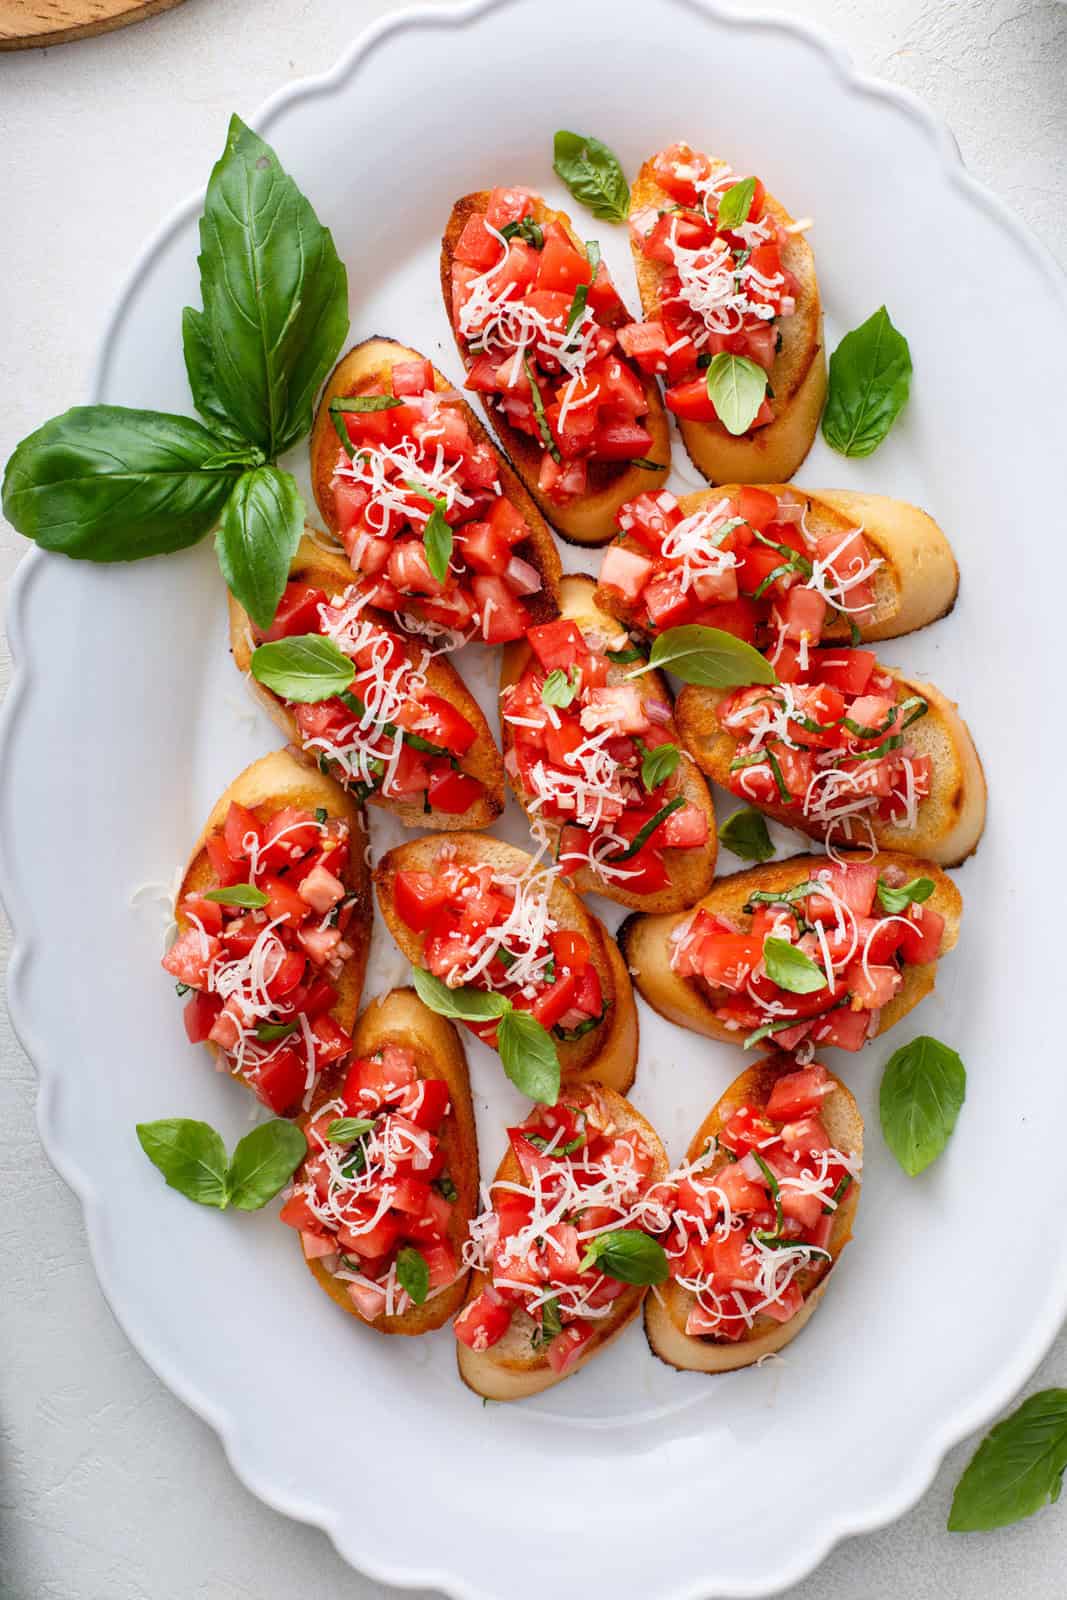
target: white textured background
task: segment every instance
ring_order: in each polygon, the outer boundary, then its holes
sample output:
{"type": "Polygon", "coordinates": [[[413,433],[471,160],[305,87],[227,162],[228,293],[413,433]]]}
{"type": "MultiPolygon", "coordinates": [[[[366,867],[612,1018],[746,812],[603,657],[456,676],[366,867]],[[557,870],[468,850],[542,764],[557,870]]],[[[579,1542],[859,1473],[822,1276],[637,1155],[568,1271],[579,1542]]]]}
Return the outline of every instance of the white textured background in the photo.
{"type": "MultiPolygon", "coordinates": [[[[281,1600],[385,1595],[385,1590],[349,1571],[321,1533],[289,1522],[255,1501],[232,1476],[214,1434],[167,1393],[127,1344],[102,1299],[89,1263],[78,1206],[42,1156],[33,1120],[34,1072],[0,1017],[0,1600],[281,1600]]],[[[279,85],[329,67],[362,24],[399,6],[389,0],[188,0],[182,8],[128,31],[47,51],[0,57],[0,462],[24,433],[83,396],[95,344],[119,281],[144,238],[175,203],[203,182],[221,146],[229,111],[248,115],[279,85]]],[[[969,168],[1010,203],[1067,266],[1067,7],[1042,0],[786,0],[779,8],[832,29],[866,71],[912,89],[950,122],[969,168]]],[[[788,1592],[791,1600],[1063,1600],[1067,1505],[995,1535],[950,1536],[943,1530],[952,1488],[974,1445],[953,1452],[923,1502],[894,1528],[840,1546],[816,1575],[788,1592]]],[[[1030,1387],[1067,1383],[1067,1336],[1062,1336],[1030,1387]]],[[[990,360],[1010,337],[1010,284],[1003,305],[990,307],[990,360]]],[[[21,554],[21,541],[0,521],[0,592],[21,554]]],[[[619,0],[620,25],[640,26],[641,0],[619,0]]],[[[80,713],[75,687],[56,720],[80,713]]],[[[0,691],[10,665],[0,637],[0,691]]],[[[0,956],[6,956],[7,931],[0,923],[0,956]]]]}

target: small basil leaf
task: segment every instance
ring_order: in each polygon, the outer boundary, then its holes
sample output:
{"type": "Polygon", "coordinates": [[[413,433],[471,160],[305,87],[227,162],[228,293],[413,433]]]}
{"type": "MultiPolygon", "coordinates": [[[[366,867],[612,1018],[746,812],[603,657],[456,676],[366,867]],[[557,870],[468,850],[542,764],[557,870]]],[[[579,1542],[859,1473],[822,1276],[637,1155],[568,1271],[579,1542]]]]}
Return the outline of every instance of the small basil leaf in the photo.
{"type": "Polygon", "coordinates": [[[510,1002],[503,996],[490,991],[483,991],[471,986],[451,988],[438,978],[424,969],[412,967],[413,983],[419,998],[433,1011],[442,1016],[464,1021],[485,1022],[503,1016],[510,1008],[510,1002]]]}
{"type": "Polygon", "coordinates": [[[131,561],[182,549],[197,543],[214,525],[239,476],[256,454],[247,450],[243,461],[230,460],[220,449],[220,440],[197,421],[174,415],[109,406],[76,407],[52,419],[21,441],[7,463],[2,490],[2,513],[18,531],[41,546],[78,559],[106,562],[131,561]]]}
{"type": "Polygon", "coordinates": [[[893,325],[884,305],[864,323],[846,335],[830,357],[828,398],[822,421],[823,437],[832,448],[848,457],[867,457],[883,442],[909,395],[912,366],[907,340],[893,325]]]}
{"type": "Polygon", "coordinates": [[[227,502],[216,535],[216,551],[221,571],[228,587],[259,629],[267,629],[271,624],[288,579],[290,565],[304,528],[305,508],[292,474],[277,467],[265,465],[243,474],[227,502]]]}
{"type": "Polygon", "coordinates": [[[768,977],[781,988],[791,993],[802,994],[813,993],[828,986],[825,973],[815,962],[787,940],[771,936],[764,939],[763,952],[764,963],[768,977]]]}
{"type": "Polygon", "coordinates": [[[339,694],[351,684],[355,675],[354,664],[331,639],[314,634],[295,636],[263,644],[254,651],[251,660],[251,671],[254,678],[282,698],[303,703],[315,703],[339,694]]]}
{"type": "Polygon", "coordinates": [[[879,1099],[880,1121],[886,1141],[904,1171],[911,1177],[921,1173],[943,1151],[953,1131],[966,1094],[966,1071],[958,1053],[930,1036],[919,1036],[893,1053],[883,1074],[879,1099]]]}
{"type": "Polygon", "coordinates": [[[435,505],[425,525],[423,537],[424,548],[429,569],[438,583],[444,584],[447,578],[453,549],[453,532],[444,515],[440,505],[435,505]]]}
{"type": "Polygon", "coordinates": [[[519,1090],[531,1099],[545,1104],[554,1105],[558,1099],[560,1087],[560,1066],[556,1047],[549,1033],[530,1013],[512,1009],[502,1016],[498,1027],[497,1046],[506,1074],[519,1090]]]}
{"type": "Polygon", "coordinates": [[[749,358],[720,351],[709,363],[706,374],[707,393],[722,424],[731,435],[740,436],[747,432],[760,409],[767,391],[767,373],[763,368],[749,358]]]}
{"type": "Polygon", "coordinates": [[[327,1139],[333,1143],[349,1144],[369,1131],[373,1128],[373,1121],[365,1118],[344,1117],[333,1120],[326,1129],[327,1139]]]}
{"type": "Polygon", "coordinates": [[[429,1290],[429,1270],[427,1262],[421,1253],[413,1247],[407,1246],[400,1250],[396,1259],[396,1277],[402,1288],[416,1305],[424,1304],[429,1290]]]}
{"type": "Polygon", "coordinates": [[[680,752],[677,746],[672,743],[666,743],[645,751],[642,762],[641,777],[644,788],[650,793],[659,787],[673,775],[679,765],[680,752]]]}
{"type": "Polygon", "coordinates": [[[904,912],[911,903],[921,903],[928,899],[935,889],[935,884],[931,879],[919,877],[899,887],[893,887],[879,879],[877,886],[877,896],[882,907],[888,914],[898,914],[904,912]]]}
{"type": "Polygon", "coordinates": [[[628,216],[630,202],[630,190],[620,163],[610,148],[597,139],[562,130],[556,133],[554,143],[554,170],[575,198],[601,220],[620,223],[628,216]]]}
{"type": "Polygon", "coordinates": [[[718,836],[721,843],[735,855],[744,860],[762,862],[772,858],[775,852],[763,815],[751,807],[733,812],[718,828],[718,836]]]}
{"type": "Polygon", "coordinates": [[[211,890],[205,893],[204,898],[210,901],[224,905],[253,909],[261,908],[268,904],[269,896],[257,887],[249,883],[242,883],[211,890]]]}
{"type": "Polygon", "coordinates": [[[580,1265],[583,1271],[594,1265],[604,1274],[618,1281],[643,1286],[663,1283],[669,1275],[669,1265],[662,1244],[639,1229],[621,1229],[594,1236],[580,1265]]]}
{"type": "Polygon", "coordinates": [[[750,177],[739,181],[726,190],[719,202],[717,210],[717,225],[719,229],[731,230],[744,223],[748,218],[755,191],[755,179],[750,177]]]}
{"type": "Polygon", "coordinates": [[[231,1203],[238,1209],[249,1211],[260,1209],[277,1194],[287,1182],[307,1153],[306,1139],[302,1131],[294,1123],[276,1118],[253,1129],[236,1144],[229,1168],[229,1190],[231,1203]]]}
{"type": "Polygon", "coordinates": [[[1030,1396],[1010,1415],[994,1426],[980,1445],[957,1484],[947,1524],[949,1531],[989,1530],[1018,1522],[1059,1499],[1067,1457],[1067,1388],[1051,1388],[1030,1396]]]}
{"type": "Polygon", "coordinates": [[[255,1030],[257,1040],[264,1043],[275,1042],[290,1035],[299,1029],[300,1024],[297,1020],[281,1023],[258,1023],[255,1030]]]}
{"type": "Polygon", "coordinates": [[[576,667],[571,669],[569,674],[560,669],[554,669],[548,675],[543,686],[541,695],[542,703],[546,706],[566,708],[573,702],[580,685],[580,669],[576,667]]]}
{"type": "Polygon", "coordinates": [[[669,629],[654,640],[648,661],[628,675],[631,679],[655,668],[668,668],[684,682],[701,686],[720,688],[777,683],[777,677],[770,662],[750,645],[725,631],[698,624],[691,624],[669,629]]]}
{"type": "Polygon", "coordinates": [[[542,1303],[540,1333],[545,1342],[549,1342],[562,1332],[562,1321],[557,1298],[552,1298],[542,1303]]]}
{"type": "Polygon", "coordinates": [[[228,1165],[225,1147],[219,1134],[206,1122],[176,1117],[136,1126],[137,1137],[144,1152],[163,1175],[167,1184],[197,1203],[224,1209],[229,1199],[227,1179],[228,1165]]]}

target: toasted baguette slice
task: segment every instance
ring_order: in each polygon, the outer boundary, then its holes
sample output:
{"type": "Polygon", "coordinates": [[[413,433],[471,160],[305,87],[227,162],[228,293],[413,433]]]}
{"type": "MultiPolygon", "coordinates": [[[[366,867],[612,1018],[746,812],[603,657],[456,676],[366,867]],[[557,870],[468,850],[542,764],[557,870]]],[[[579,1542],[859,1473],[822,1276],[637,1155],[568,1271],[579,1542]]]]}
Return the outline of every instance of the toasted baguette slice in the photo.
{"type": "MultiPolygon", "coordinates": [[[[617,903],[637,910],[668,911],[691,905],[711,886],[717,852],[714,809],[709,789],[693,761],[684,753],[679,764],[677,791],[706,814],[709,835],[704,846],[689,850],[667,849],[663,857],[671,884],[645,896],[626,889],[625,882],[613,883],[596,870],[583,868],[569,880],[580,892],[597,892],[617,903]]],[[[609,650],[626,648],[627,631],[594,604],[595,581],[586,575],[564,577],[561,586],[561,616],[574,622],[583,634],[597,634],[606,639],[609,650]]],[[[518,681],[534,654],[526,641],[514,641],[505,646],[502,653],[501,691],[518,681]]],[[[671,705],[671,694],[663,675],[652,671],[633,681],[645,700],[671,705]]],[[[553,856],[557,854],[561,828],[546,821],[543,825],[550,839],[553,856]]],[[[514,744],[511,725],[502,716],[501,727],[505,752],[514,744]]],[[[672,719],[662,728],[677,744],[679,735],[672,719]]],[[[512,786],[521,804],[526,805],[523,794],[512,777],[512,786]]],[[[527,807],[532,823],[537,818],[527,807]]]]}
{"type": "MultiPolygon", "coordinates": [[[[861,814],[861,825],[855,844],[866,842],[868,826],[878,850],[896,850],[931,860],[944,867],[958,865],[976,850],[984,829],[987,797],[983,768],[968,728],[954,704],[934,686],[881,665],[878,669],[894,679],[898,704],[916,694],[928,702],[928,713],[909,726],[907,738],[920,755],[929,755],[932,762],[931,793],[918,802],[915,828],[881,821],[875,814],[861,814]]],[[[739,743],[718,721],[718,708],[732,691],[686,685],[676,704],[676,721],[683,740],[699,767],[714,781],[728,788],[731,763],[739,743]]],[[[803,816],[798,809],[762,805],[758,808],[784,825],[825,841],[834,824],[803,816]]],[[[848,843],[838,828],[834,835],[840,845],[848,843]]]]}
{"type": "MultiPolygon", "coordinates": [[[[874,577],[875,605],[856,622],[861,639],[867,643],[903,636],[947,615],[955,604],[959,583],[959,570],[948,541],[937,523],[918,507],[890,497],[842,490],[808,490],[789,483],[768,483],[762,486],[773,495],[807,501],[805,524],[812,536],[845,535],[859,527],[869,548],[883,563],[874,577]]],[[[732,483],[678,497],[683,515],[692,516],[701,507],[738,495],[744,485],[732,483]]],[[[634,608],[623,601],[617,592],[597,587],[596,603],[632,628],[638,626],[634,608]]],[[[822,634],[827,642],[850,642],[849,621],[839,614],[828,618],[822,634]]],[[[647,557],[648,551],[631,536],[618,541],[626,548],[647,557]]]]}
{"type": "MultiPolygon", "coordinates": [[[[833,1268],[851,1236],[861,1184],[854,1178],[838,1206],[827,1248],[832,1260],[798,1273],[795,1281],[805,1299],[801,1308],[788,1322],[778,1323],[768,1317],[759,1317],[739,1340],[733,1341],[687,1335],[684,1327],[696,1297],[672,1279],[651,1293],[645,1303],[645,1329],[651,1351],[667,1364],[682,1370],[719,1373],[751,1365],[789,1344],[807,1323],[824,1294],[833,1268]]],[[[797,1069],[793,1058],[779,1052],[747,1069],[729,1086],[695,1134],[686,1155],[687,1162],[693,1162],[742,1105],[764,1108],[776,1079],[797,1069]]],[[[863,1120],[853,1095],[832,1073],[834,1088],[822,1101],[821,1116],[833,1146],[842,1153],[863,1158],[863,1120]]]]}
{"type": "MultiPolygon", "coordinates": [[[[339,522],[332,481],[340,443],[329,411],[330,402],[339,397],[359,396],[381,381],[387,385],[393,365],[423,359],[418,352],[387,338],[374,336],[351,348],[334,369],[322,392],[310,440],[311,481],[317,505],[328,529],[337,534],[339,522]]],[[[543,587],[525,600],[532,624],[548,620],[557,614],[560,561],[555,541],[538,509],[507,460],[501,455],[477,415],[441,372],[434,368],[435,389],[450,394],[447,404],[459,413],[476,443],[488,445],[496,457],[501,491],[523,516],[530,535],[515,547],[515,554],[536,568],[543,587]]],[[[417,600],[412,602],[411,611],[418,615],[417,600]]]]}
{"type": "MultiPolygon", "coordinates": [[[[392,812],[408,827],[445,831],[488,826],[501,812],[504,804],[504,770],[501,756],[479,705],[448,658],[441,654],[428,655],[420,641],[412,640],[408,648],[408,658],[420,666],[428,689],[454,706],[476,729],[476,738],[459,762],[460,770],[484,784],[484,794],[463,813],[453,814],[433,809],[425,811],[421,802],[384,798],[378,791],[369,796],[369,802],[392,812]]],[[[318,770],[318,753],[304,747],[297,719],[285,701],[250,676],[251,657],[257,641],[250,618],[231,593],[229,600],[231,654],[239,671],[247,675],[250,688],[302,758],[318,770]]],[[[344,555],[324,550],[309,537],[310,528],[301,540],[290,568],[290,581],[303,582],[324,590],[331,599],[347,589],[356,579],[344,555]]],[[[366,616],[400,636],[401,631],[387,615],[368,609],[366,616]]]]}
{"type": "MultiPolygon", "coordinates": [[[[558,927],[582,933],[588,941],[607,1007],[603,1022],[578,1039],[557,1043],[562,1079],[568,1085],[585,1082],[599,1083],[624,1094],[633,1083],[636,1069],[638,1042],[637,1014],[630,979],[616,943],[567,882],[557,878],[552,882],[548,898],[549,912],[558,927]]],[[[374,871],[374,881],[381,913],[402,954],[415,965],[421,967],[424,935],[414,933],[398,916],[395,905],[395,878],[398,871],[414,870],[433,871],[443,849],[460,862],[487,863],[498,871],[518,878],[531,868],[531,859],[525,852],[490,836],[469,833],[453,835],[447,841],[430,837],[410,841],[384,854],[374,871]]]]}
{"type": "MultiPolygon", "coordinates": [[[[697,981],[680,976],[670,967],[672,933],[692,916],[692,911],[670,915],[630,915],[619,928],[618,941],[639,993],[658,1013],[686,1028],[729,1043],[741,1045],[745,1032],[726,1028],[718,1019],[697,981]]],[[[699,905],[708,911],[735,919],[742,929],[749,921],[742,909],[754,891],[779,891],[803,882],[829,863],[825,856],[799,855],[784,860],[774,861],[718,879],[699,905]]],[[[873,859],[880,871],[897,866],[910,878],[920,874],[933,880],[936,888],[926,903],[946,920],[938,960],[957,944],[963,903],[957,887],[938,866],[901,852],[881,852],[873,859]]],[[[905,1016],[935,987],[937,961],[926,964],[904,966],[902,989],[881,1011],[878,1033],[884,1033],[905,1016]]],[[[764,1048],[774,1048],[769,1039],[764,1048]]]]}
{"type": "MultiPolygon", "coordinates": [[[[465,1053],[460,1036],[452,1024],[425,1007],[411,988],[392,990],[370,1003],[357,1022],[353,1038],[352,1059],[372,1056],[388,1044],[414,1053],[419,1079],[439,1078],[448,1085],[452,1110],[442,1127],[441,1144],[446,1156],[444,1169],[457,1189],[448,1234],[457,1262],[462,1259],[461,1252],[478,1200],[479,1174],[476,1128],[465,1053]]],[[[463,1270],[450,1286],[399,1314],[382,1316],[371,1321],[363,1317],[348,1294],[345,1283],[314,1258],[305,1263],[323,1290],[345,1311],[381,1334],[416,1336],[440,1327],[454,1315],[466,1298],[469,1271],[463,1270]]],[[[326,1084],[320,1084],[309,1116],[301,1120],[304,1128],[337,1093],[344,1078],[344,1067],[326,1084]]]]}
{"type": "MultiPolygon", "coordinates": [[[[267,818],[288,806],[326,810],[329,816],[348,822],[350,847],[348,881],[358,898],[345,938],[353,950],[337,983],[338,1001],[329,1013],[346,1032],[351,1031],[358,1013],[369,951],[373,914],[367,853],[368,842],[363,811],[357,801],[332,779],[306,766],[285,750],[276,751],[252,763],[228,786],[213,807],[194,847],[178,892],[176,918],[180,933],[192,926],[179,910],[186,894],[202,894],[217,884],[217,877],[206,850],[207,840],[222,830],[230,804],[234,801],[267,818]]],[[[207,1048],[223,1068],[228,1058],[218,1045],[206,1040],[207,1048]]],[[[245,1071],[232,1074],[254,1091],[254,1078],[245,1071]]]]}
{"type": "MultiPolygon", "coordinates": [[[[495,406],[491,408],[493,427],[526,486],[548,520],[566,540],[580,545],[601,545],[613,538],[615,514],[621,505],[639,493],[660,487],[670,466],[669,422],[655,378],[634,371],[643,386],[649,409],[643,424],[655,441],[646,458],[663,466],[661,472],[624,463],[603,462],[590,464],[588,493],[562,505],[538,489],[543,450],[540,440],[512,426],[495,406]]],[[[455,325],[452,313],[452,270],[455,247],[469,219],[486,212],[491,192],[486,190],[466,195],[455,203],[441,244],[441,284],[445,307],[465,368],[468,362],[468,344],[455,325]]],[[[543,226],[553,221],[561,224],[580,251],[585,247],[566,214],[547,207],[542,199],[535,200],[533,218],[543,226]]],[[[618,326],[630,321],[628,316],[620,312],[618,326]]]]}
{"type": "MultiPolygon", "coordinates": [[[[787,481],[808,453],[815,438],[828,386],[820,297],[813,254],[802,233],[794,233],[782,251],[782,262],[799,283],[795,313],[779,321],[782,344],[769,376],[768,398],[775,420],[748,435],[736,437],[717,425],[679,420],[678,426],[689,455],[697,469],[712,483],[766,483],[787,481]]],[[[654,321],[661,313],[660,289],[667,267],[644,256],[639,240],[631,240],[644,318],[654,321]]],[[[651,160],[643,165],[631,190],[631,216],[648,207],[658,211],[676,203],[657,181],[651,160]]],[[[795,220],[769,192],[765,198],[765,209],[785,228],[795,220]]],[[[724,161],[711,159],[712,174],[728,168],[724,161]]]]}
{"type": "MultiPolygon", "coordinates": [[[[506,1401],[521,1399],[541,1392],[574,1375],[618,1337],[635,1318],[648,1291],[642,1286],[628,1286],[614,1303],[611,1315],[598,1323],[597,1330],[568,1371],[560,1376],[552,1369],[543,1350],[532,1345],[535,1323],[523,1310],[517,1310],[504,1337],[485,1351],[477,1352],[457,1340],[457,1358],[460,1375],[468,1387],[489,1400],[506,1401]]],[[[596,1086],[568,1093],[567,1101],[582,1108],[595,1099],[621,1133],[629,1129],[642,1133],[655,1156],[651,1182],[662,1181],[669,1169],[668,1158],[657,1133],[635,1107],[611,1089],[596,1086]]],[[[522,1169],[513,1151],[509,1149],[498,1169],[493,1183],[523,1183],[522,1169]]],[[[475,1300],[489,1282],[489,1274],[476,1270],[471,1276],[467,1300],[475,1300]]]]}

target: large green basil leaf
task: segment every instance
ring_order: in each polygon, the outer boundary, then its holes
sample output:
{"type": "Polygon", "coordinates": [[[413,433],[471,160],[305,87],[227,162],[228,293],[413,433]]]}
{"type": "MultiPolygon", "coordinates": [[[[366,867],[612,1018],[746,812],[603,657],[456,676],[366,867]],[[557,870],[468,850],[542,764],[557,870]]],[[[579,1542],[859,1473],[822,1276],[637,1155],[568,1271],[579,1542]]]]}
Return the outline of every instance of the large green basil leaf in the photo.
{"type": "Polygon", "coordinates": [[[267,629],[272,622],[287,581],[290,565],[304,527],[305,507],[292,475],[275,466],[262,466],[241,476],[225,507],[216,536],[216,549],[220,568],[231,591],[259,629],[267,629]]]}

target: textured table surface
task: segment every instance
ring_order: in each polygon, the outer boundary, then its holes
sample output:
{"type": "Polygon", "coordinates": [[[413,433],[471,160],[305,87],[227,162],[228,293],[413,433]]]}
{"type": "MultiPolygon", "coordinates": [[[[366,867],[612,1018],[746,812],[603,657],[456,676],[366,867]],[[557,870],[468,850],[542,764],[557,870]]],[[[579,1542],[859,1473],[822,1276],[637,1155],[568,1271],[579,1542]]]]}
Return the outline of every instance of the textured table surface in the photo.
{"type": "MultiPolygon", "coordinates": [[[[288,1600],[299,1591],[329,1598],[382,1596],[387,1591],[347,1569],[320,1532],[290,1522],[260,1504],[233,1477],[214,1434],[166,1391],[128,1345],[97,1289],[76,1202],[49,1166],[35,1137],[33,1071],[0,1012],[0,1600],[288,1600]]],[[[171,14],[107,38],[0,59],[0,140],[5,227],[0,266],[4,335],[0,348],[0,461],[26,431],[84,394],[93,352],[116,285],[145,236],[171,207],[202,182],[220,146],[229,111],[248,115],[279,85],[329,67],[362,23],[397,7],[381,0],[192,0],[171,14]]],[[[1039,0],[788,0],[780,7],[832,30],[866,71],[915,91],[949,122],[971,170],[1016,209],[1067,266],[1067,6],[1039,0]]],[[[950,1537],[943,1529],[953,1485],[974,1444],[971,1440],[951,1454],[923,1502],[893,1528],[842,1544],[815,1575],[788,1592],[795,1600],[997,1600],[1026,1593],[1033,1600],[1062,1600],[1067,1506],[993,1536],[950,1537]]],[[[1062,1335],[1030,1387],[1067,1383],[1067,1335],[1062,1335]]],[[[0,591],[22,554],[21,541],[0,521],[0,591]]],[[[640,6],[620,0],[620,14],[639,26],[640,6]]],[[[0,640],[0,692],[10,667],[0,640]]]]}

